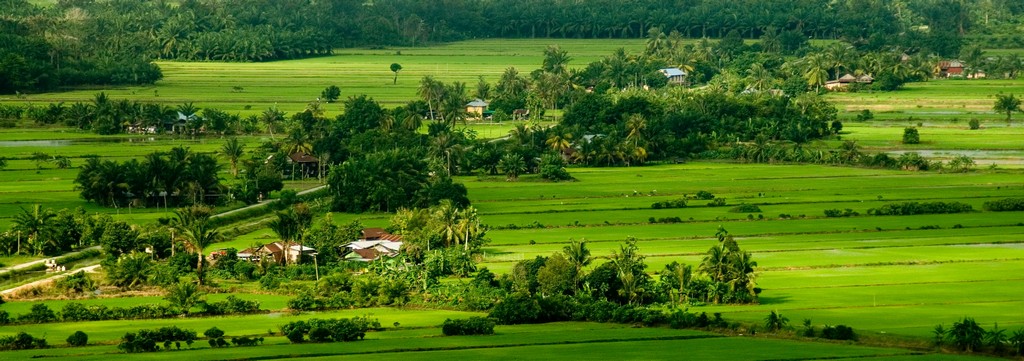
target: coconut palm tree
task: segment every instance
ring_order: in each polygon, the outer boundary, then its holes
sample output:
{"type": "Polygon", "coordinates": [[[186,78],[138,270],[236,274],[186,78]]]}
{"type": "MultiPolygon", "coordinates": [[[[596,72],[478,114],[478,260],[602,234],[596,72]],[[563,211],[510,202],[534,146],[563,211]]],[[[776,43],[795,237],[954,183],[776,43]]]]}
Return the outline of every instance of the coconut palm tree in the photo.
{"type": "Polygon", "coordinates": [[[828,77],[829,61],[825,55],[819,53],[815,53],[809,55],[803,59],[803,75],[809,86],[814,86],[817,91],[824,84],[828,77]]]}
{"type": "Polygon", "coordinates": [[[176,230],[175,235],[185,244],[186,248],[197,254],[197,274],[199,286],[203,284],[205,276],[203,267],[204,261],[204,249],[211,244],[221,240],[222,236],[209,221],[213,213],[212,209],[206,206],[200,205],[195,205],[190,207],[177,209],[175,212],[175,218],[173,221],[173,226],[176,230]]]}
{"type": "Polygon", "coordinates": [[[430,119],[434,121],[435,111],[435,103],[439,102],[443,97],[444,93],[444,85],[436,80],[431,76],[427,75],[422,78],[418,89],[418,93],[423,100],[427,102],[430,114],[430,119]]]}
{"type": "Polygon", "coordinates": [[[579,279],[583,268],[589,265],[592,261],[591,253],[589,249],[586,245],[586,239],[579,241],[571,239],[569,244],[563,248],[563,253],[568,261],[573,265],[576,271],[575,274],[574,287],[579,288],[579,279]]]}
{"type": "Polygon", "coordinates": [[[238,172],[237,164],[239,160],[244,154],[245,148],[244,144],[240,143],[237,138],[233,137],[228,139],[226,143],[220,148],[220,154],[229,161],[231,167],[232,175],[237,178],[238,172]]]}
{"type": "Polygon", "coordinates": [[[572,134],[570,133],[558,134],[560,133],[552,133],[545,142],[550,148],[560,154],[567,149],[571,147],[572,134]]]}
{"type": "Polygon", "coordinates": [[[525,172],[527,167],[522,157],[515,153],[505,153],[499,161],[498,168],[507,175],[507,180],[511,181],[515,181],[521,173],[525,172]]]}
{"type": "Polygon", "coordinates": [[[280,111],[275,107],[272,107],[262,112],[260,116],[260,120],[266,125],[272,139],[274,139],[274,133],[273,131],[276,127],[278,123],[284,120],[284,112],[280,111]]]}
{"type": "Polygon", "coordinates": [[[38,254],[42,252],[42,243],[46,240],[40,240],[47,238],[50,228],[50,223],[57,215],[50,210],[42,208],[38,203],[29,210],[22,207],[21,212],[14,216],[12,229],[20,233],[17,249],[17,253],[21,254],[21,237],[25,237],[28,245],[31,247],[31,252],[38,254]]]}

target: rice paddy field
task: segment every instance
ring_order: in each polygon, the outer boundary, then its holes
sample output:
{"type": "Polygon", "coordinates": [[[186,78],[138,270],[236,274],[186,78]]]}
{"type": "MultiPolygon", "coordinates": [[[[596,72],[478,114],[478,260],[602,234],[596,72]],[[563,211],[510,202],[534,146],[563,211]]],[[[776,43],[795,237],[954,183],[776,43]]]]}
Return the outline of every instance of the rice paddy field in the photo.
{"type": "MultiPolygon", "coordinates": [[[[810,165],[701,162],[622,168],[569,168],[576,182],[548,183],[527,175],[511,183],[500,177],[461,177],[483,222],[491,227],[480,263],[498,274],[508,272],[517,261],[559,252],[571,239],[586,239],[595,257],[609,256],[628,237],[636,238],[652,275],[674,260],[695,266],[715,242],[714,233],[721,225],[758,261],[757,280],[763,291],[758,305],[693,305],[691,312],[721,312],[726,320],[757,324],[773,309],[788,317],[793,326],[808,318],[817,328],[844,323],[865,337],[889,337],[921,344],[938,323],[947,326],[964,316],[974,317],[983,327],[1024,328],[1024,212],[983,212],[983,202],[1024,195],[1024,127],[991,111],[994,94],[1024,88],[1024,81],[986,80],[943,80],[912,84],[895,93],[829,93],[844,121],[842,140],[856,140],[865,152],[915,152],[937,160],[968,154],[978,163],[978,170],[966,173],[918,172],[810,165]],[[957,201],[973,205],[974,212],[950,215],[872,216],[867,211],[889,202],[957,201]],[[652,210],[651,203],[675,199],[702,190],[727,199],[728,207],[710,207],[692,200],[686,208],[652,210]],[[900,141],[904,127],[919,127],[922,144],[905,146],[900,141]],[[824,209],[849,209],[860,214],[852,217],[826,218],[824,209]],[[737,204],[757,204],[761,213],[735,213],[728,210],[737,204]],[[876,117],[865,122],[853,119],[866,108],[876,117]],[[651,218],[679,217],[680,223],[650,223],[651,218]],[[966,123],[974,117],[983,122],[980,130],[970,130],[966,123]]],[[[463,318],[480,314],[442,310],[377,308],[300,314],[278,313],[226,317],[0,326],[0,337],[24,330],[58,345],[76,329],[88,332],[92,346],[1,353],[4,360],[50,357],[60,359],[106,359],[119,356],[115,344],[126,331],[172,325],[200,331],[216,325],[230,336],[265,336],[265,345],[246,348],[209,349],[203,341],[193,346],[198,350],[131,355],[140,359],[266,359],[302,357],[328,359],[522,359],[524,354],[534,359],[677,359],[682,351],[688,358],[705,360],[764,359],[970,360],[967,356],[935,354],[929,349],[884,348],[766,338],[761,335],[721,335],[695,331],[585,323],[499,326],[492,337],[442,337],[439,325],[447,318],[463,318]],[[362,316],[380,319],[383,329],[356,343],[290,345],[285,338],[267,333],[294,319],[362,316]]],[[[642,40],[471,40],[428,48],[346,49],[328,57],[268,63],[161,63],[166,78],[153,86],[104,89],[111,97],[175,105],[187,102],[249,115],[275,105],[288,113],[300,110],[327,85],[340,85],[343,97],[364,93],[392,107],[414,98],[421,76],[475,84],[479,75],[492,82],[510,65],[525,73],[540,66],[542,49],[555,43],[568,51],[576,68],[619,49],[641,50],[642,40]],[[395,61],[404,67],[395,86],[388,65],[395,61]]],[[[90,212],[105,212],[140,224],[171,213],[161,209],[107,209],[84,202],[72,182],[86,154],[125,160],[183,145],[197,152],[215,152],[224,140],[123,136],[101,137],[67,128],[0,129],[0,156],[13,160],[0,173],[0,230],[7,229],[13,214],[36,203],[54,209],[82,207],[90,212]],[[72,158],[72,169],[58,169],[26,159],[35,151],[72,158]]],[[[0,98],[0,102],[42,104],[54,101],[90,101],[97,89],[28,95],[24,99],[0,98]]],[[[94,298],[80,302],[120,306],[166,302],[158,295],[142,295],[125,298],[94,298]]],[[[275,237],[267,228],[210,246],[243,248],[275,237]]],[[[333,214],[338,224],[358,220],[367,226],[386,226],[387,214],[333,214]]],[[[505,136],[513,124],[469,124],[484,139],[505,136]]],[[[283,310],[288,296],[241,293],[242,297],[261,300],[264,309],[283,310]]],[[[32,302],[7,302],[0,309],[19,315],[30,309],[32,302]]],[[[250,148],[270,138],[260,135],[241,138],[250,148]]],[[[33,258],[7,257],[0,262],[13,265],[33,258]]],[[[58,310],[67,300],[42,301],[58,310]]],[[[327,105],[331,115],[342,111],[337,105],[327,105]]],[[[307,189],[315,184],[300,183],[287,186],[307,189]]],[[[209,299],[217,301],[228,294],[214,294],[209,299]]],[[[817,145],[836,146],[840,139],[817,145]]]]}
{"type": "Polygon", "coordinates": [[[961,174],[924,173],[820,166],[695,163],[683,165],[609,169],[572,169],[576,183],[512,183],[487,179],[464,179],[484,222],[502,228],[487,232],[492,241],[485,249],[484,265],[497,273],[508,272],[516,261],[556,253],[571,239],[587,239],[594,256],[609,256],[628,237],[636,238],[652,273],[675,261],[697,266],[708,248],[717,243],[714,234],[721,225],[758,261],[758,284],[764,288],[759,305],[695,307],[691,310],[723,313],[727,319],[758,322],[773,309],[794,320],[811,319],[815,325],[844,324],[867,333],[927,337],[933,327],[966,316],[1013,329],[1024,327],[1024,302],[1020,299],[1021,272],[1024,267],[1024,212],[981,212],[983,202],[1010,197],[1024,197],[1024,178],[1019,171],[989,171],[961,174]],[[972,205],[976,211],[963,214],[899,216],[867,216],[868,210],[890,202],[960,201],[972,205]],[[693,200],[687,208],[651,210],[653,202],[676,199],[703,189],[726,199],[729,205],[758,204],[761,213],[732,213],[727,207],[710,207],[693,200]],[[850,209],[861,214],[853,217],[826,218],[824,209],[850,209]],[[649,224],[649,218],[679,217],[683,223],[649,224]]]}

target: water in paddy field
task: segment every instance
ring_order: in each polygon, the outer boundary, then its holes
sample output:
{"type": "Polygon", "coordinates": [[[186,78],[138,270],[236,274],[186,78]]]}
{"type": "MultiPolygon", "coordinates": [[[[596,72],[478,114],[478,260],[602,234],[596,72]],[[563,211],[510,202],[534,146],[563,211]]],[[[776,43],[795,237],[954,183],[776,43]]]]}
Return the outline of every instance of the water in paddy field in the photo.
{"type": "Polygon", "coordinates": [[[178,141],[193,141],[197,143],[204,143],[207,139],[186,139],[168,138],[146,137],[135,137],[133,138],[94,138],[72,139],[50,140],[16,140],[0,141],[0,147],[60,147],[76,145],[98,144],[107,143],[148,143],[171,140],[178,141]]]}
{"type": "Polygon", "coordinates": [[[978,168],[985,167],[994,164],[1005,167],[1014,168],[1019,168],[1024,167],[1024,151],[1020,150],[952,150],[916,149],[914,150],[892,150],[886,152],[898,157],[905,153],[917,153],[924,158],[933,159],[949,160],[957,156],[964,155],[972,158],[975,162],[978,168]]]}

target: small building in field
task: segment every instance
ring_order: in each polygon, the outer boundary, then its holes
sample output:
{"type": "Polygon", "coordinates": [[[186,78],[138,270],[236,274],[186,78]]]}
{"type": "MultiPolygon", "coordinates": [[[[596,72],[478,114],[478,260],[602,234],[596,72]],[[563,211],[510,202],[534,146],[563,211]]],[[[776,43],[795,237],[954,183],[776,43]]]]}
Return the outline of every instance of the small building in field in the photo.
{"type": "Polygon", "coordinates": [[[362,236],[359,240],[352,242],[345,246],[341,257],[346,260],[353,261],[369,262],[386,257],[390,258],[399,255],[403,244],[401,235],[394,235],[381,228],[366,228],[362,230],[362,236]]]}
{"type": "Polygon", "coordinates": [[[472,117],[483,118],[488,109],[489,103],[480,99],[476,99],[466,104],[466,112],[472,117]]]}
{"type": "Polygon", "coordinates": [[[319,160],[311,155],[300,151],[289,155],[288,160],[294,167],[294,172],[298,172],[300,178],[315,177],[318,175],[319,169],[319,160]]]}
{"type": "Polygon", "coordinates": [[[936,67],[937,68],[937,72],[936,76],[939,77],[949,78],[956,77],[963,77],[965,65],[958,60],[942,60],[944,61],[939,61],[936,67]]]}
{"type": "Polygon", "coordinates": [[[836,80],[828,81],[823,85],[827,90],[834,91],[842,91],[852,84],[873,84],[873,78],[869,75],[856,76],[851,74],[846,74],[836,80]]]}
{"type": "Polygon", "coordinates": [[[316,253],[315,249],[292,242],[287,243],[279,241],[266,244],[253,248],[248,248],[237,253],[239,258],[254,262],[259,262],[265,259],[278,263],[282,263],[287,259],[288,263],[300,263],[303,256],[312,256],[316,253]]]}
{"type": "Polygon", "coordinates": [[[664,68],[659,70],[667,79],[669,85],[687,85],[687,72],[683,70],[678,68],[673,67],[671,68],[664,68]]]}

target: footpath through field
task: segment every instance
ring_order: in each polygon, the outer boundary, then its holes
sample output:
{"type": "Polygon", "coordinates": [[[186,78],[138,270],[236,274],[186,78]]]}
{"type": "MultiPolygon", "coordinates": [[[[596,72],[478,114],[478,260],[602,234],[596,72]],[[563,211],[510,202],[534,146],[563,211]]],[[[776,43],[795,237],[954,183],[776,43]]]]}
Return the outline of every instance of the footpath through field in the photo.
{"type": "Polygon", "coordinates": [[[0,274],[2,274],[16,270],[28,268],[38,264],[41,264],[45,262],[49,259],[60,257],[64,257],[71,256],[84,252],[92,250],[99,250],[101,246],[92,246],[78,251],[72,252],[67,253],[62,255],[28,262],[15,265],[8,267],[0,268],[0,274]]]}
{"type": "Polygon", "coordinates": [[[44,279],[35,281],[0,291],[0,295],[5,295],[14,293],[49,283],[76,273],[81,272],[91,273],[95,272],[101,266],[98,264],[92,265],[76,270],[70,271],[44,279]]]}

